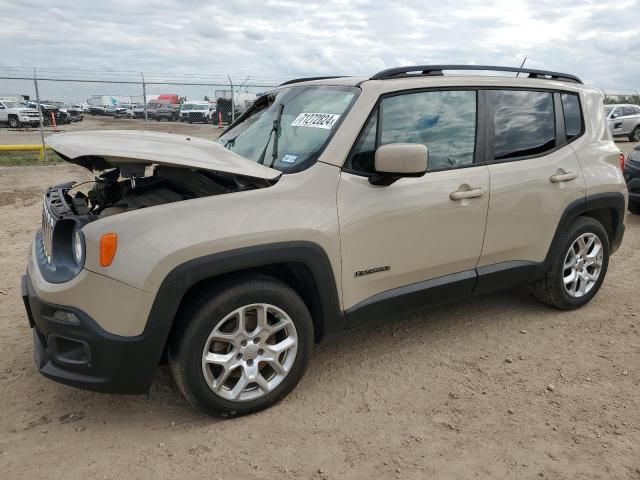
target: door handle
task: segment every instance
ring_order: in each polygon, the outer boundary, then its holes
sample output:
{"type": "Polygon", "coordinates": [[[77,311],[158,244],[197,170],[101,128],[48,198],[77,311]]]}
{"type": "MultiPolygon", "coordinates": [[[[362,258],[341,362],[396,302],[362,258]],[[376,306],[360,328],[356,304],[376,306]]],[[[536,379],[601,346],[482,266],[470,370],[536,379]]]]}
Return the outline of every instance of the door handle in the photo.
{"type": "Polygon", "coordinates": [[[461,190],[455,191],[450,193],[450,199],[454,201],[462,200],[472,198],[477,198],[482,197],[485,193],[483,189],[479,188],[475,188],[468,190],[461,190]]]}
{"type": "Polygon", "coordinates": [[[578,175],[576,172],[572,171],[565,172],[561,170],[561,171],[565,173],[559,173],[555,174],[550,177],[550,182],[553,183],[567,182],[576,179],[578,175]]]}

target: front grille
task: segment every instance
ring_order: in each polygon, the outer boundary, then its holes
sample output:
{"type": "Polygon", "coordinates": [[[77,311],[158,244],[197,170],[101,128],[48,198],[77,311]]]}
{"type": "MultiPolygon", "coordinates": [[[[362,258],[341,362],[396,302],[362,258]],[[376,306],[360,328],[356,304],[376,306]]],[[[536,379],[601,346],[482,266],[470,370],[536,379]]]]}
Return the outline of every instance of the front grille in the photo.
{"type": "Polygon", "coordinates": [[[47,195],[45,195],[43,201],[42,226],[42,233],[43,247],[46,259],[48,264],[51,264],[52,252],[52,248],[53,230],[55,225],[55,221],[48,208],[47,195]]]}
{"type": "Polygon", "coordinates": [[[204,120],[204,114],[201,112],[189,112],[189,119],[193,121],[200,121],[204,120]]]}

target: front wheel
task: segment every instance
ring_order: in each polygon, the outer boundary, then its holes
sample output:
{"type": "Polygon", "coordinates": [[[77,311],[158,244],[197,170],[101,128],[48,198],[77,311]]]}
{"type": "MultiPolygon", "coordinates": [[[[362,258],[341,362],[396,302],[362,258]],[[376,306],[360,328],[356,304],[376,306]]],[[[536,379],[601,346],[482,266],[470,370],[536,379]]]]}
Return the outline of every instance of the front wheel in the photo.
{"type": "Polygon", "coordinates": [[[629,201],[628,209],[630,213],[640,215],[640,202],[629,201]]]}
{"type": "Polygon", "coordinates": [[[607,272],[609,257],[609,242],[607,234],[601,223],[591,217],[578,217],[569,226],[552,250],[550,257],[550,265],[544,276],[533,285],[533,291],[536,297],[543,302],[560,309],[567,310],[578,308],[589,302],[595,295],[601,286],[607,272]]]}
{"type": "Polygon", "coordinates": [[[10,116],[9,119],[9,126],[12,128],[18,128],[20,124],[18,118],[14,116],[10,116]]]}
{"type": "Polygon", "coordinates": [[[633,142],[640,142],[640,126],[636,126],[629,136],[629,140],[633,142]]]}
{"type": "Polygon", "coordinates": [[[307,367],[313,343],[313,324],[307,307],[294,290],[278,280],[264,276],[252,276],[237,279],[199,294],[177,320],[179,327],[170,340],[169,351],[170,369],[181,392],[193,405],[208,414],[224,417],[238,416],[265,409],[285,397],[300,381],[307,367]]]}

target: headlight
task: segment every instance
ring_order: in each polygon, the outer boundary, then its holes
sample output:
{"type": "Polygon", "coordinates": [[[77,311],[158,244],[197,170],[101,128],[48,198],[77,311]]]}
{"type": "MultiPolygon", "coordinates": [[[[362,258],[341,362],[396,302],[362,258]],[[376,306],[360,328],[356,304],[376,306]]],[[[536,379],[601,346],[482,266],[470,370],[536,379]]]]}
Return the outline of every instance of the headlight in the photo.
{"type": "Polygon", "coordinates": [[[81,267],[84,257],[84,241],[83,236],[80,230],[75,230],[73,237],[73,251],[74,259],[77,265],[81,267]]]}

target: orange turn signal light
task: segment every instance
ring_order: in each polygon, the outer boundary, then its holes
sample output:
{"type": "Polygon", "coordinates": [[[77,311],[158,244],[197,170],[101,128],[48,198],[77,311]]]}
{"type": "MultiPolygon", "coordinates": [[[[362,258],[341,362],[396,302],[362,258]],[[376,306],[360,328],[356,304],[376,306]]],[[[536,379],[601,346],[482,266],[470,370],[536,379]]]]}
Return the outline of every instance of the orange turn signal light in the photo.
{"type": "Polygon", "coordinates": [[[118,239],[117,234],[113,233],[107,233],[102,235],[100,242],[100,265],[103,267],[107,267],[111,265],[115,256],[117,249],[118,239]]]}

